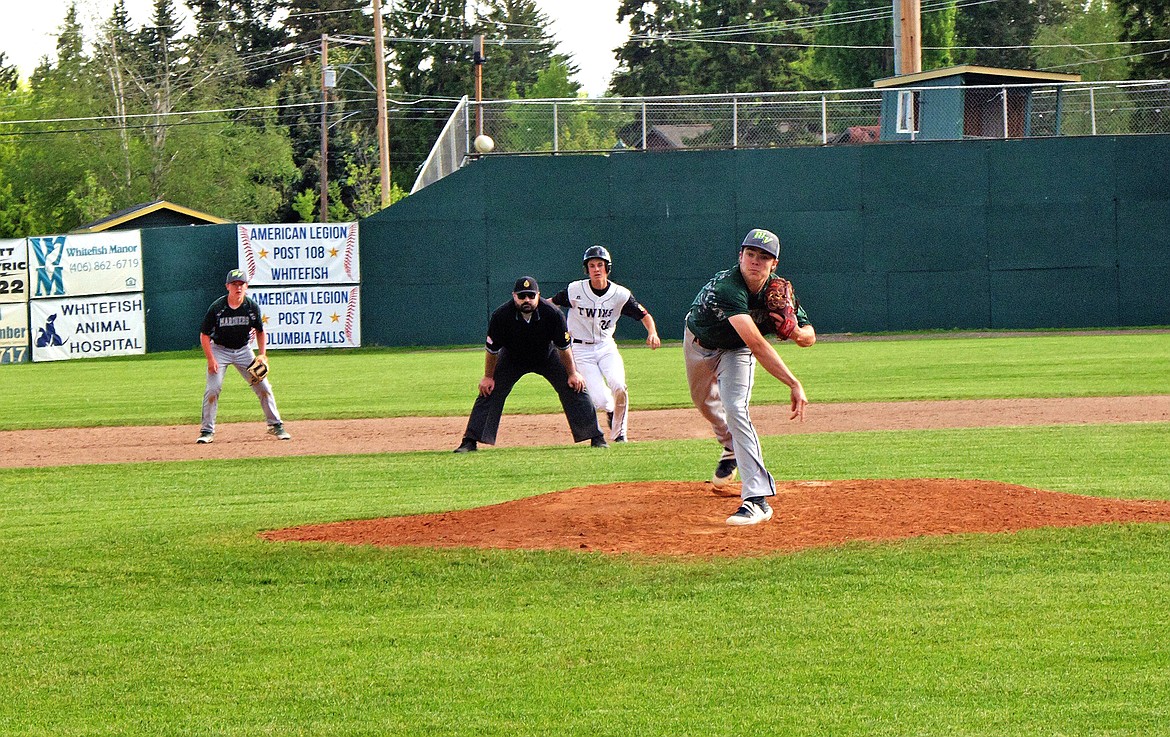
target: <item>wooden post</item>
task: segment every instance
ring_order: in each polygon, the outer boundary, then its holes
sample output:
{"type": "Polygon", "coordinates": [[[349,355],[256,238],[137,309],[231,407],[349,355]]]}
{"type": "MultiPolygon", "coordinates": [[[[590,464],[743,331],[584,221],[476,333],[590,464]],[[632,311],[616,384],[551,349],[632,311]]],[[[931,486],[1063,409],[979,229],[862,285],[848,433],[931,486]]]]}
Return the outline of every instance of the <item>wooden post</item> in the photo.
{"type": "Polygon", "coordinates": [[[387,116],[386,82],[384,52],[384,39],[381,0],[372,0],[374,19],[377,122],[377,134],[379,149],[381,197],[381,206],[385,209],[390,203],[391,174],[390,163],[389,128],[387,116]]]}
{"type": "Polygon", "coordinates": [[[328,64],[328,56],[327,35],[323,34],[321,38],[321,80],[322,84],[321,113],[320,173],[320,222],[329,222],[328,207],[328,130],[327,111],[329,90],[326,78],[326,71],[328,64]]]}
{"type": "Polygon", "coordinates": [[[914,74],[922,71],[921,52],[921,11],[920,0],[894,0],[894,30],[895,76],[914,74]]]}
{"type": "Polygon", "coordinates": [[[484,35],[476,35],[473,40],[474,85],[475,89],[476,113],[476,137],[483,134],[482,104],[482,69],[486,58],[484,54],[484,35]]]}

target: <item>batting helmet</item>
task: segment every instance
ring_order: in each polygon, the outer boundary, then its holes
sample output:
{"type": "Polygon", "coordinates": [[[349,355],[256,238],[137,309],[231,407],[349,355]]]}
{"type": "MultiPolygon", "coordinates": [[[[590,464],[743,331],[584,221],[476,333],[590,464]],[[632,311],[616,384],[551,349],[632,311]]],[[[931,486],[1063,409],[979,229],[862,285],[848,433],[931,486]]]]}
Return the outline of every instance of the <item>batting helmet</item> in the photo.
{"type": "Polygon", "coordinates": [[[779,258],[781,247],[778,237],[770,231],[762,229],[753,229],[747,235],[741,245],[741,250],[745,247],[753,247],[768,253],[773,257],[777,259],[779,258]]]}
{"type": "Polygon", "coordinates": [[[602,259],[606,265],[606,273],[608,274],[612,268],[612,260],[609,251],[604,247],[600,245],[592,245],[584,252],[583,259],[583,266],[587,266],[590,259],[602,259]]]}

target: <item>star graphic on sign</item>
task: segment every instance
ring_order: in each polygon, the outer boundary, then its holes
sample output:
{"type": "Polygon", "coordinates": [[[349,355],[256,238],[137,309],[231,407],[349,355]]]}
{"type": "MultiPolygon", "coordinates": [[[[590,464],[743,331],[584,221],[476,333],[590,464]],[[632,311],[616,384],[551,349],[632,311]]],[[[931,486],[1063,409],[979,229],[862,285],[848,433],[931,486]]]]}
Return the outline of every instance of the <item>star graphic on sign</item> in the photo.
{"type": "Polygon", "coordinates": [[[262,316],[262,323],[268,324],[267,323],[269,322],[269,318],[267,315],[263,315],[265,316],[262,316]]]}
{"type": "Polygon", "coordinates": [[[264,258],[268,255],[268,251],[264,249],[261,249],[257,254],[261,257],[259,258],[264,258]]]}
{"type": "Polygon", "coordinates": [[[331,321],[334,322],[338,322],[340,317],[338,314],[334,313],[331,317],[331,321]]]}
{"type": "Polygon", "coordinates": [[[338,254],[338,250],[337,248],[334,248],[330,249],[329,254],[332,257],[336,257],[338,254]]]}

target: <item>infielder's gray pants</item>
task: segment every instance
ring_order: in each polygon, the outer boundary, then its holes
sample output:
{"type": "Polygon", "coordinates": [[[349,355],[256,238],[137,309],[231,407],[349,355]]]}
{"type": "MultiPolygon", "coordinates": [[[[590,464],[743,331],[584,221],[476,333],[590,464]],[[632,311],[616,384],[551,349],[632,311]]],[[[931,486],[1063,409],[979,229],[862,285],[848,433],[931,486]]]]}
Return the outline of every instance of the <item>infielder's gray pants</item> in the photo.
{"type": "Polygon", "coordinates": [[[758,435],[750,420],[749,405],[754,379],[755,359],[748,347],[732,350],[709,350],[699,345],[689,329],[684,330],[684,355],[692,402],[712,427],[718,440],[724,447],[723,458],[735,457],[742,482],[741,498],[745,499],[776,494],[774,479],[764,466],[758,435]]]}
{"type": "MultiPolygon", "coordinates": [[[[201,432],[214,432],[219,399],[226,370],[229,365],[235,366],[241,376],[247,380],[246,369],[255,357],[251,349],[248,345],[238,349],[231,349],[212,343],[211,348],[219,369],[217,373],[208,373],[203,402],[201,432]]],[[[269,380],[265,379],[252,387],[259,400],[269,426],[282,423],[274,398],[269,380]]]]}

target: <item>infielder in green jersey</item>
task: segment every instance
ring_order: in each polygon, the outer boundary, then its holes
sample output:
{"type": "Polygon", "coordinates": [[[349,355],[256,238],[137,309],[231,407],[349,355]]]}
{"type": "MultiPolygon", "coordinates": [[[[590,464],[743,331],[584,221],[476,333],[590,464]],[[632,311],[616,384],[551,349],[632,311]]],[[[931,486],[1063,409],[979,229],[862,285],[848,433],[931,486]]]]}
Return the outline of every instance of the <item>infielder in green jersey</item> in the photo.
{"type": "MultiPolygon", "coordinates": [[[[737,469],[742,480],[741,505],[726,521],[732,525],[752,525],[771,519],[773,512],[766,499],[775,495],[775,481],[764,465],[759,438],[750,420],[749,407],[756,361],[791,390],[791,419],[802,420],[807,400],[803,387],[764,335],[775,331],[780,316],[768,312],[764,295],[770,282],[781,278],[774,274],[780,252],[778,236],[767,230],[755,229],[742,241],[737,267],[717,273],[699,292],[688,311],[684,336],[684,356],[692,401],[711,426],[724,449],[712,480],[717,489],[726,486],[736,477],[737,469]]],[[[814,345],[816,336],[803,308],[795,301],[797,326],[789,336],[799,347],[814,345]]]]}

